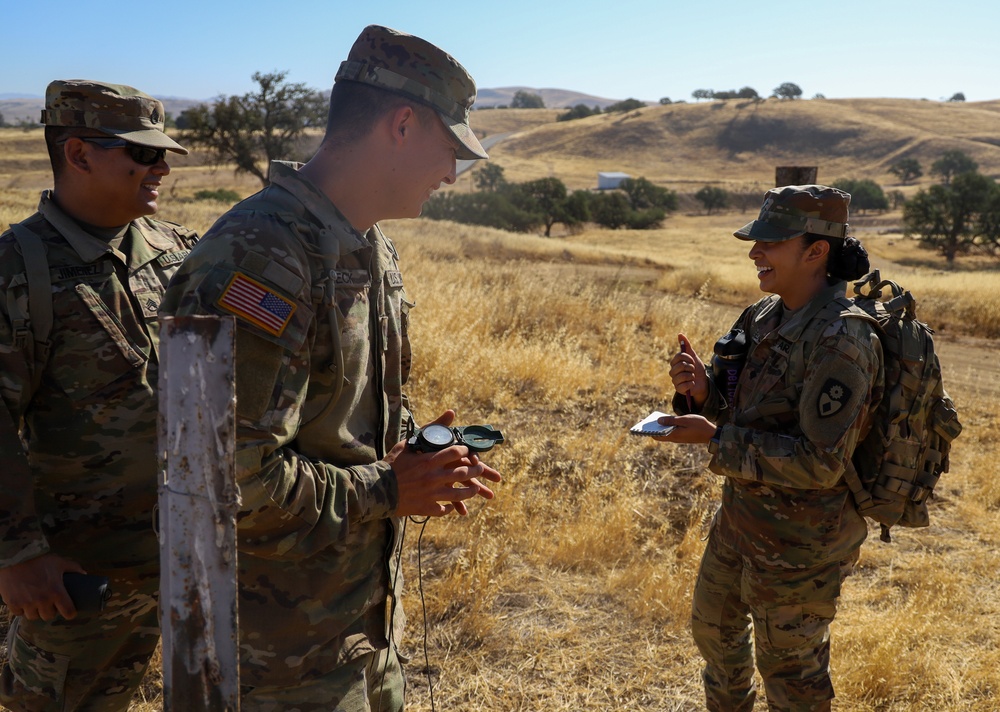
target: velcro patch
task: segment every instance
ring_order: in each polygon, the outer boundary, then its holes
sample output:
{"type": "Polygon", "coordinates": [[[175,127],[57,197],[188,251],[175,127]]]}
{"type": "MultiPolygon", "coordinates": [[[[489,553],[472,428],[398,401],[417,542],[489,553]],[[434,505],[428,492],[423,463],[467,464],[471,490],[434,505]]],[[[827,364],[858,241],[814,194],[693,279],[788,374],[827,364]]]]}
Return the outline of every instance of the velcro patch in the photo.
{"type": "Polygon", "coordinates": [[[819,397],[817,401],[817,412],[820,418],[824,418],[832,416],[839,412],[850,400],[852,393],[851,389],[837,379],[832,378],[828,378],[821,389],[819,397]]]}
{"type": "Polygon", "coordinates": [[[156,259],[157,264],[162,267],[167,267],[171,265],[181,263],[191,251],[186,249],[184,250],[179,250],[162,254],[156,259]]]}
{"type": "Polygon", "coordinates": [[[368,271],[363,269],[350,270],[342,269],[330,270],[329,276],[334,282],[336,287],[366,287],[370,285],[370,276],[368,271]]]}
{"type": "Polygon", "coordinates": [[[109,275],[114,273],[114,264],[109,260],[100,260],[102,261],[84,264],[60,266],[50,269],[50,278],[52,282],[57,282],[71,280],[85,280],[88,278],[109,275]]]}
{"type": "Polygon", "coordinates": [[[258,326],[274,336],[280,336],[289,322],[296,308],[295,304],[281,295],[241,273],[236,273],[230,281],[217,303],[218,306],[258,326]]]}

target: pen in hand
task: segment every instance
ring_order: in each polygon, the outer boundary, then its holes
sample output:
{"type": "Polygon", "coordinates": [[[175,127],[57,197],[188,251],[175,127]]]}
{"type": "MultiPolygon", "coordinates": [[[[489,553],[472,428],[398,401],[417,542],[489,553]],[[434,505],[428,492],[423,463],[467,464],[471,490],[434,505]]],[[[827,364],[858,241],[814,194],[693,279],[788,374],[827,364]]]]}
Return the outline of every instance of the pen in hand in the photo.
{"type": "MultiPolygon", "coordinates": [[[[689,413],[694,413],[692,397],[690,393],[690,386],[688,392],[685,394],[686,400],[687,409],[689,413]]],[[[687,353],[687,347],[685,342],[683,338],[679,338],[680,349],[681,353],[687,353]]]]}

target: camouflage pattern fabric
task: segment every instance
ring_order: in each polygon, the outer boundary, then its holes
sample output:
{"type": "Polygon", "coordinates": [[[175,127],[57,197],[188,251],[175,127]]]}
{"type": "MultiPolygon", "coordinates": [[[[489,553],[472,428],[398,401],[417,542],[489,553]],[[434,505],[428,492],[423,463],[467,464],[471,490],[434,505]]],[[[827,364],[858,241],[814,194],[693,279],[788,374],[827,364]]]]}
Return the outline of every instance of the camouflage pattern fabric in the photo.
{"type": "Polygon", "coordinates": [[[189,152],[170,138],[164,133],[166,113],[160,101],[130,86],[85,80],[54,80],[48,86],[46,92],[46,102],[41,114],[41,122],[48,126],[57,126],[95,129],[109,135],[118,137],[138,145],[162,148],[184,155],[189,152]]]}
{"type": "Polygon", "coordinates": [[[379,25],[370,25],[362,31],[335,76],[335,82],[350,81],[369,85],[414,99],[436,110],[448,128],[461,144],[456,158],[468,160],[487,159],[488,155],[469,125],[469,114],[477,95],[476,84],[465,68],[449,54],[423,39],[379,25]]]}
{"type": "Polygon", "coordinates": [[[370,653],[349,662],[316,680],[292,687],[244,687],[241,693],[240,707],[242,712],[286,712],[291,709],[300,712],[346,712],[356,710],[368,712],[402,712],[404,708],[405,683],[399,660],[394,649],[391,647],[378,653],[370,653]]]}
{"type": "Polygon", "coordinates": [[[11,709],[63,709],[57,701],[26,707],[27,692],[18,691],[32,670],[37,689],[63,690],[68,700],[90,694],[107,699],[99,709],[124,709],[157,642],[155,607],[159,553],[151,517],[157,497],[156,432],[157,308],[169,279],[198,236],[174,224],[143,218],[130,223],[119,250],[89,233],[63,213],[45,192],[37,213],[22,223],[45,244],[50,271],[54,320],[49,357],[37,390],[32,388],[33,359],[15,342],[15,322],[29,314],[24,264],[9,231],[0,238],[0,395],[15,421],[23,420],[28,459],[4,452],[5,467],[0,472],[0,566],[9,566],[51,552],[79,562],[88,572],[112,577],[115,597],[102,615],[52,623],[22,621],[15,626],[21,638],[11,637],[11,657],[0,702],[11,709]],[[44,658],[68,655],[64,666],[42,666],[44,658]],[[66,678],[65,686],[56,678],[43,682],[44,672],[66,678]]]}
{"type": "MultiPolygon", "coordinates": [[[[737,387],[734,406],[730,408],[709,377],[710,393],[701,413],[721,425],[709,469],[725,477],[721,505],[712,529],[713,552],[730,551],[729,557],[706,552],[706,556],[729,561],[730,574],[742,582],[738,593],[727,588],[730,584],[699,580],[699,608],[749,607],[761,621],[753,629],[759,652],[766,649],[764,621],[785,614],[776,608],[834,601],[839,596],[844,562],[853,560],[866,536],[868,527],[856,510],[843,475],[866,421],[881,399],[884,379],[881,348],[870,323],[850,318],[834,320],[809,351],[792,348],[828,302],[845,293],[843,282],[828,287],[785,321],[780,298],[769,296],[747,310],[737,323],[747,334],[749,350],[737,387]],[[785,384],[791,355],[799,353],[806,363],[793,365],[803,376],[802,383],[785,384]],[[738,595],[739,603],[705,599],[738,595]]],[[[700,649],[716,652],[707,667],[718,669],[734,656],[745,661],[741,636],[696,621],[704,615],[695,611],[695,633],[700,649]]],[[[808,643],[816,656],[812,664],[793,656],[800,671],[815,666],[825,670],[823,647],[808,643]]],[[[798,624],[784,620],[780,627],[791,636],[798,624]]],[[[674,397],[675,411],[686,412],[684,397],[674,397]]],[[[763,659],[758,651],[757,664],[764,675],[763,659]]],[[[801,626],[810,627],[816,620],[802,620],[801,626]]],[[[720,567],[706,564],[702,570],[708,572],[720,567]]]]}
{"type": "Polygon", "coordinates": [[[138,568],[108,570],[112,594],[99,614],[79,614],[71,622],[59,618],[52,622],[15,618],[7,642],[10,661],[0,673],[0,702],[14,712],[49,712],[80,709],[89,712],[121,712],[127,709],[134,692],[140,685],[160,637],[158,614],[159,567],[157,562],[138,568]]]}
{"type": "Polygon", "coordinates": [[[375,226],[364,236],[355,231],[328,198],[289,164],[271,163],[271,186],[231,208],[207,233],[171,282],[161,310],[164,315],[214,314],[236,316],[237,476],[242,502],[238,523],[241,657],[241,683],[253,687],[292,687],[320,679],[343,665],[399,640],[404,623],[400,598],[398,521],[391,516],[399,501],[395,475],[381,459],[400,438],[409,416],[401,389],[409,374],[408,303],[393,244],[375,226]]]}
{"type": "Polygon", "coordinates": [[[782,242],[807,233],[845,239],[849,230],[849,214],[850,194],[836,188],[818,185],[791,185],[767,190],[758,218],[733,233],[735,237],[748,241],[771,242],[782,242]]]}
{"type": "Polygon", "coordinates": [[[776,582],[771,571],[760,571],[749,561],[720,542],[713,529],[701,565],[692,601],[692,628],[695,641],[706,663],[703,673],[707,708],[713,712],[751,712],[755,701],[754,659],[763,679],[769,710],[829,710],[834,691],[829,672],[830,637],[829,626],[836,614],[837,598],[830,596],[850,573],[857,558],[857,552],[847,560],[790,573],[776,582]],[[751,646],[751,629],[755,640],[751,646]]]}

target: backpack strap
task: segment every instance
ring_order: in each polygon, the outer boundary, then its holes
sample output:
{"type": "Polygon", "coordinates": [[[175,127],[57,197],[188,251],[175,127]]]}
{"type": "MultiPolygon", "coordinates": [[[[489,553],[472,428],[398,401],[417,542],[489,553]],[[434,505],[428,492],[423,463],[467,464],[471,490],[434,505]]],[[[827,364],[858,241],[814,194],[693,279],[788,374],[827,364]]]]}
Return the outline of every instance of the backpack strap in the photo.
{"type": "MultiPolygon", "coordinates": [[[[847,461],[844,473],[844,479],[852,495],[856,508],[862,515],[875,504],[871,494],[862,481],[854,464],[852,455],[847,461]]],[[[837,301],[845,303],[850,307],[841,311],[838,318],[857,318],[870,322],[878,338],[884,343],[886,336],[878,320],[859,308],[849,308],[855,305],[844,297],[837,301]]],[[[873,411],[868,414],[860,430],[857,442],[858,447],[866,439],[874,424],[874,419],[878,415],[873,411]]],[[[885,540],[886,533],[883,531],[881,539],[885,540]]]]}
{"type": "MultiPolygon", "coordinates": [[[[51,278],[45,249],[40,237],[21,224],[12,224],[11,229],[20,249],[24,262],[28,288],[28,323],[31,329],[34,343],[32,354],[32,389],[36,390],[40,382],[43,369],[48,357],[51,345],[50,336],[54,319],[51,278]]],[[[22,341],[22,349],[26,346],[22,341]]]]}
{"type": "MultiPolygon", "coordinates": [[[[795,347],[803,349],[798,358],[789,358],[790,363],[805,368],[805,348],[811,349],[830,325],[837,319],[854,318],[865,320],[871,324],[881,341],[884,337],[884,333],[877,319],[855,306],[851,299],[843,296],[831,301],[815,316],[806,328],[795,347]]],[[[874,505],[873,498],[862,482],[853,462],[853,458],[848,458],[843,477],[851,492],[858,511],[862,513],[874,505]]],[[[863,425],[858,440],[859,444],[866,438],[872,427],[874,414],[870,414],[863,425]]],[[[793,384],[802,380],[803,375],[797,368],[794,374],[790,369],[786,373],[786,383],[793,384]]]]}

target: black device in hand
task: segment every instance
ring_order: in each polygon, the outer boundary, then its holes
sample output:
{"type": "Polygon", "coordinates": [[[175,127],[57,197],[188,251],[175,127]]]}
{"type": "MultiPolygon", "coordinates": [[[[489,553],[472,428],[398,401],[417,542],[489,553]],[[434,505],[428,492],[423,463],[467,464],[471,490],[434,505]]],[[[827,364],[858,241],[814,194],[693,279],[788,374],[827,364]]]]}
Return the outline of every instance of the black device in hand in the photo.
{"type": "Polygon", "coordinates": [[[104,576],[83,574],[72,572],[64,572],[63,577],[63,583],[78,612],[98,612],[104,609],[105,604],[112,594],[109,577],[104,576]]]}
{"type": "Polygon", "coordinates": [[[418,429],[407,442],[410,447],[421,452],[436,452],[456,444],[468,447],[470,451],[477,453],[487,452],[494,446],[504,443],[504,437],[501,432],[490,425],[474,425],[455,427],[449,427],[438,424],[434,424],[418,429]]]}

